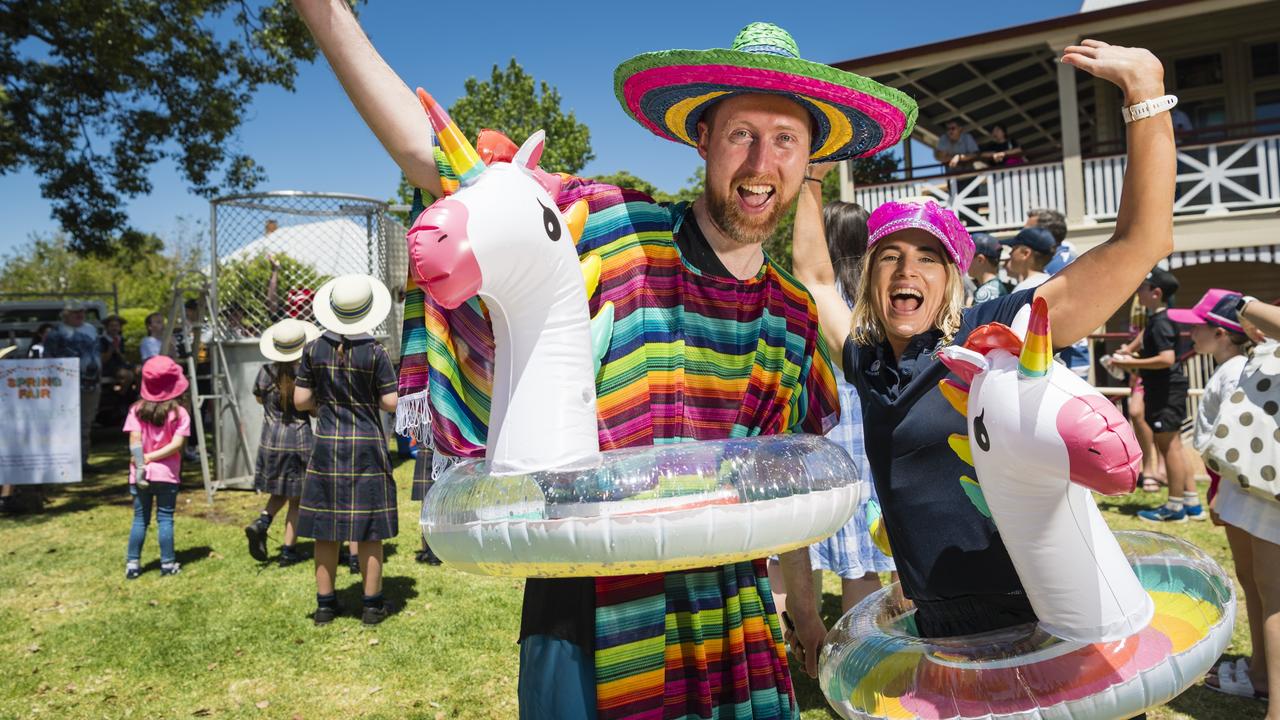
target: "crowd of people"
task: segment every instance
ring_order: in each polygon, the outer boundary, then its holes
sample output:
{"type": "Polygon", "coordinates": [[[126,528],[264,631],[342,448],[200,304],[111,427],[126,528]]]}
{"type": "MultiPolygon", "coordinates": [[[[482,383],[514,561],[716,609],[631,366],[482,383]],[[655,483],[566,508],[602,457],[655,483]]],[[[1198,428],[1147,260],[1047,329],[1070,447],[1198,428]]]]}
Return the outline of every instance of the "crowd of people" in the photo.
{"type": "Polygon", "coordinates": [[[942,134],[938,136],[934,151],[934,157],[948,175],[998,167],[1009,167],[1024,164],[1027,158],[1020,144],[1008,134],[1006,126],[1000,123],[993,124],[988,130],[989,141],[980,145],[969,131],[965,131],[958,119],[945,122],[942,134]]]}

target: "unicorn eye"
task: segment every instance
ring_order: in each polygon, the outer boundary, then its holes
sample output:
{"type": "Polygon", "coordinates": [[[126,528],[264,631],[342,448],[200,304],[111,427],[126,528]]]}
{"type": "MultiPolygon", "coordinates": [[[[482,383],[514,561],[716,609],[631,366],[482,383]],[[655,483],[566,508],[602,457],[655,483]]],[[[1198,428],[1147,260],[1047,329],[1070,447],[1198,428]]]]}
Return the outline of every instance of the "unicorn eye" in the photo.
{"type": "Polygon", "coordinates": [[[989,435],[984,422],[985,409],[974,420],[974,433],[975,439],[980,449],[985,452],[989,452],[991,447],[989,435]]]}
{"type": "Polygon", "coordinates": [[[543,210],[543,218],[544,228],[550,240],[555,241],[559,240],[562,232],[560,223],[556,213],[551,209],[543,205],[538,201],[543,210]]]}

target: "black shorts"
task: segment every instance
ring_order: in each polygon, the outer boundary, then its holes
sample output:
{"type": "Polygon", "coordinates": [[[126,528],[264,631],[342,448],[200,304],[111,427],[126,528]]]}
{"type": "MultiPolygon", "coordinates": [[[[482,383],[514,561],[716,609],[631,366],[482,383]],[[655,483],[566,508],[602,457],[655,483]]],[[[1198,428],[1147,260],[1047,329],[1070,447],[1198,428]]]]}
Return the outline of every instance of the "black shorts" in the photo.
{"type": "Polygon", "coordinates": [[[1186,418],[1186,407],[1187,391],[1185,387],[1173,386],[1165,392],[1152,392],[1149,387],[1144,394],[1144,419],[1154,432],[1158,433],[1171,432],[1180,432],[1182,424],[1186,418]]]}

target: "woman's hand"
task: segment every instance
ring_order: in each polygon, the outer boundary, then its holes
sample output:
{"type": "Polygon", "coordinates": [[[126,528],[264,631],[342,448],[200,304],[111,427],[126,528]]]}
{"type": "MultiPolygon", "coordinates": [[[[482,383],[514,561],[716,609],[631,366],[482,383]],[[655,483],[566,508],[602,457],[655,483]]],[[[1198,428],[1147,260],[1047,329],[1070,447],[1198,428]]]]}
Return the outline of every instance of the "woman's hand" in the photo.
{"type": "Polygon", "coordinates": [[[1064,51],[1060,61],[1114,84],[1123,91],[1126,106],[1164,95],[1164,69],[1162,63],[1147,49],[1110,45],[1099,40],[1085,39],[1079,45],[1069,46],[1064,51]]]}
{"type": "Polygon", "coordinates": [[[813,163],[808,166],[807,176],[821,181],[830,171],[839,165],[835,162],[828,162],[826,163],[813,163]]]}

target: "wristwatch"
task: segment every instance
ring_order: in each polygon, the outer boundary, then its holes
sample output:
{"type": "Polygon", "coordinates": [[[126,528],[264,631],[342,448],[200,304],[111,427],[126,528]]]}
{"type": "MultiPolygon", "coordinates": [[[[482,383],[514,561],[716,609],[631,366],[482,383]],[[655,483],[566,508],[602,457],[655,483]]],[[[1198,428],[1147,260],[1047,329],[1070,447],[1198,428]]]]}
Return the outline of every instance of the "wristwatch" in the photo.
{"type": "Polygon", "coordinates": [[[1178,104],[1178,98],[1174,95],[1166,95],[1140,102],[1120,109],[1125,122],[1129,123],[1156,115],[1170,110],[1178,104]]]}
{"type": "Polygon", "coordinates": [[[1245,308],[1249,303],[1258,301],[1256,297],[1246,295],[1241,297],[1237,302],[1235,310],[1236,309],[1237,316],[1244,312],[1245,308]]]}

